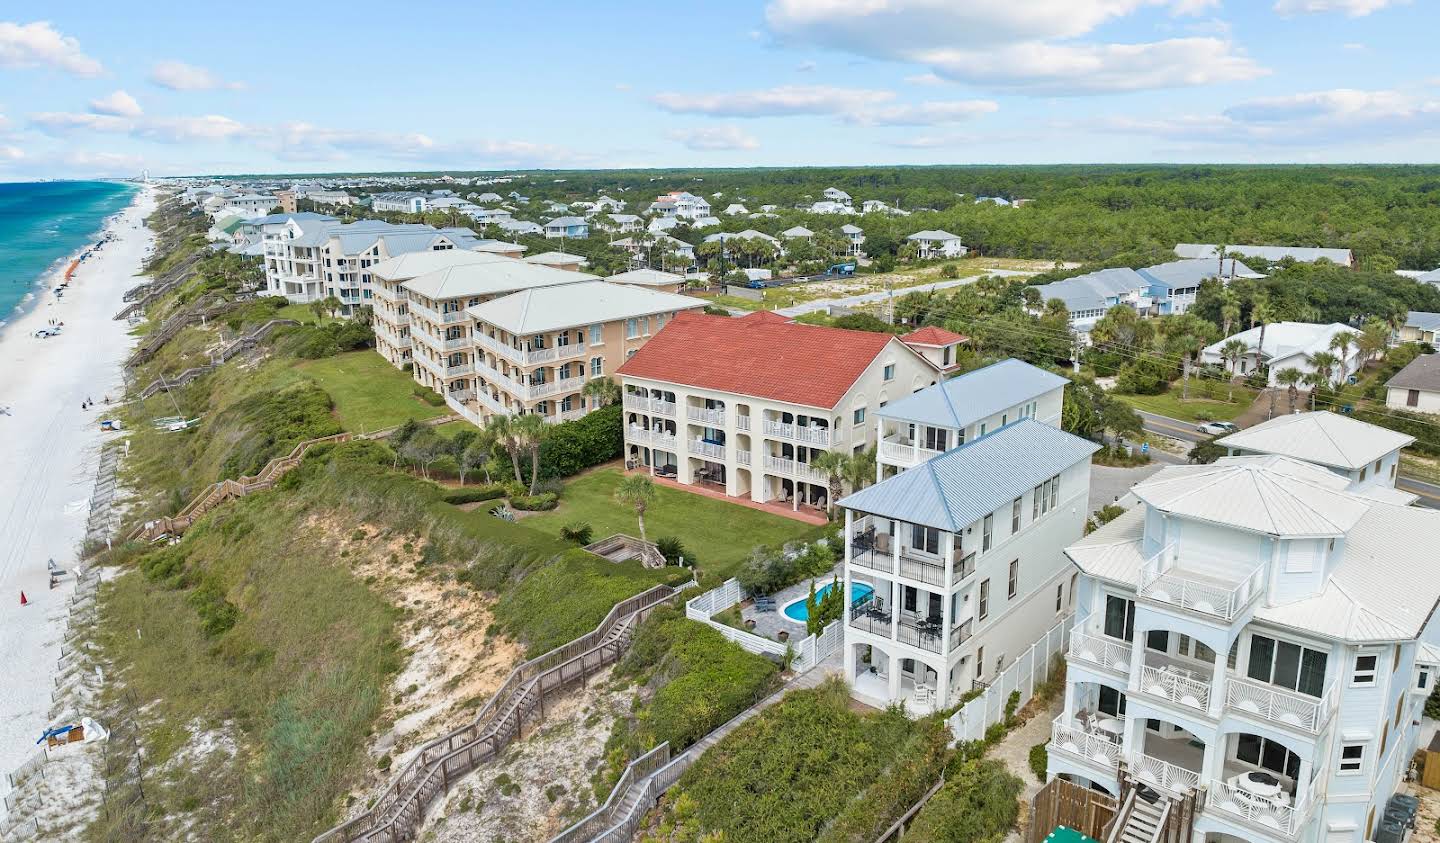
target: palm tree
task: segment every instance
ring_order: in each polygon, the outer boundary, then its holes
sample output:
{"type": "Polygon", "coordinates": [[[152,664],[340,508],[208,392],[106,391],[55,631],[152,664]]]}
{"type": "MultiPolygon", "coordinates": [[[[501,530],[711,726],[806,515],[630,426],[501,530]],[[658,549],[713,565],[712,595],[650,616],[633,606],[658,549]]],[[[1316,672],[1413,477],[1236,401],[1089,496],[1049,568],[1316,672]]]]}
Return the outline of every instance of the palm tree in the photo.
{"type": "Polygon", "coordinates": [[[1237,373],[1238,363],[1249,350],[1248,346],[1244,341],[1237,338],[1232,338],[1224,343],[1220,350],[1220,355],[1230,366],[1232,378],[1227,381],[1229,389],[1227,401],[1233,402],[1233,378],[1237,373]]]}
{"type": "Polygon", "coordinates": [[[1331,378],[1340,362],[1334,354],[1322,351],[1314,354],[1311,358],[1312,372],[1306,376],[1306,382],[1312,386],[1311,397],[1311,410],[1315,410],[1316,394],[1321,386],[1329,387],[1332,382],[1331,378]]]}
{"type": "Polygon", "coordinates": [[[1346,361],[1349,349],[1358,339],[1355,333],[1348,331],[1342,331],[1333,335],[1329,343],[1330,348],[1339,352],[1337,359],[1340,376],[1340,380],[1344,381],[1348,374],[1346,370],[1346,361]]]}
{"type": "Polygon", "coordinates": [[[843,491],[843,483],[851,458],[842,452],[834,451],[822,451],[811,459],[810,465],[812,469],[828,474],[829,497],[828,502],[828,513],[833,518],[837,503],[843,491]]]}
{"type": "Polygon", "coordinates": [[[1256,352],[1257,369],[1259,367],[1262,356],[1265,355],[1264,345],[1266,326],[1275,320],[1275,312],[1267,296],[1261,292],[1257,292],[1252,299],[1251,321],[1252,325],[1259,324],[1260,330],[1256,352]]]}
{"type": "Polygon", "coordinates": [[[1231,326],[1240,322],[1241,311],[1237,295],[1231,287],[1224,287],[1220,294],[1221,299],[1222,335],[1229,336],[1231,326]]]}
{"type": "Polygon", "coordinates": [[[594,408],[600,408],[619,401],[621,396],[620,388],[613,379],[607,376],[603,376],[587,381],[582,388],[581,394],[588,399],[594,408]]]}
{"type": "Polygon", "coordinates": [[[648,507],[654,502],[656,494],[654,484],[651,478],[643,474],[634,474],[623,477],[617,485],[613,495],[620,504],[633,507],[636,512],[641,541],[646,541],[644,515],[648,507]]]}
{"type": "Polygon", "coordinates": [[[1380,356],[1387,348],[1390,335],[1390,329],[1382,319],[1372,318],[1365,325],[1356,341],[1362,360],[1362,367],[1380,356]]]}
{"type": "Polygon", "coordinates": [[[1276,382],[1287,387],[1290,414],[1294,414],[1296,410],[1298,391],[1297,385],[1304,379],[1304,375],[1299,369],[1288,367],[1279,371],[1275,375],[1276,382]]]}
{"type": "Polygon", "coordinates": [[[1175,339],[1173,347],[1182,354],[1183,377],[1182,390],[1182,400],[1188,400],[1188,389],[1193,361],[1204,347],[1203,339],[1192,334],[1185,334],[1175,339]]]}
{"type": "Polygon", "coordinates": [[[535,413],[526,413],[516,417],[512,423],[513,432],[517,440],[517,451],[529,451],[531,466],[531,475],[527,493],[534,496],[538,481],[540,453],[542,444],[549,434],[550,428],[543,416],[535,413]]]}
{"type": "Polygon", "coordinates": [[[844,472],[846,481],[853,492],[862,488],[875,481],[877,474],[877,450],[874,446],[851,456],[844,472]]]}
{"type": "Polygon", "coordinates": [[[486,429],[508,454],[510,458],[516,482],[521,482],[521,474],[519,462],[520,445],[515,425],[516,417],[507,415],[498,415],[493,417],[487,422],[486,429]]]}

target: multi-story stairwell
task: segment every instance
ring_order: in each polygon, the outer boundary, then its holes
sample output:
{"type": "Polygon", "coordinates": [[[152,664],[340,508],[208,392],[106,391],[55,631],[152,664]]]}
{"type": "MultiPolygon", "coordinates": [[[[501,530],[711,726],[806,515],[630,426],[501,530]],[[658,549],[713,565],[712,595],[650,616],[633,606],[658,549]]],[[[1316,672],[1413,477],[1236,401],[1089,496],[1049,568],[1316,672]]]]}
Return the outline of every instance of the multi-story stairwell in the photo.
{"type": "Polygon", "coordinates": [[[1172,800],[1143,785],[1131,787],[1106,843],[1156,843],[1162,839],[1174,804],[1172,800]]]}

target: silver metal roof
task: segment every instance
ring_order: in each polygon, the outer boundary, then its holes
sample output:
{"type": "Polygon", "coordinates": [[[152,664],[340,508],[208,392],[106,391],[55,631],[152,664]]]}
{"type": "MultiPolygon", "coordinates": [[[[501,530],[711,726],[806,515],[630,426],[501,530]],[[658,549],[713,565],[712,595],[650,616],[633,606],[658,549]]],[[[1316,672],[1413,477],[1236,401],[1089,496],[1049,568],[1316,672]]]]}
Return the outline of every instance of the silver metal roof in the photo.
{"type": "Polygon", "coordinates": [[[977,421],[1038,397],[1068,383],[1068,379],[1019,360],[1011,358],[944,381],[892,402],[875,411],[879,417],[943,427],[962,429],[977,421]]]}
{"type": "Polygon", "coordinates": [[[1087,459],[1099,448],[1097,444],[1028,418],[946,452],[913,468],[840,499],[841,507],[954,532],[993,512],[1048,479],[1087,459]]]}

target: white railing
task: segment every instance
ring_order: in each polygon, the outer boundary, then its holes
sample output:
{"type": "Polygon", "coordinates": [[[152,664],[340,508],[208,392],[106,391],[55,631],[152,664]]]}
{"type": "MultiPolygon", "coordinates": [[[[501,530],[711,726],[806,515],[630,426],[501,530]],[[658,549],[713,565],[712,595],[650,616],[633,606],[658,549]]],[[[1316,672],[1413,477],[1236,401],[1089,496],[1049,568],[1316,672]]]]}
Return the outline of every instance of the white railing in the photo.
{"type": "Polygon", "coordinates": [[[455,377],[473,374],[475,370],[474,364],[468,363],[454,365],[444,365],[444,375],[447,377],[455,377]]]}
{"type": "Polygon", "coordinates": [[[917,444],[895,439],[881,441],[879,452],[880,456],[892,462],[908,466],[925,461],[943,452],[922,447],[917,444]]]}
{"type": "Polygon", "coordinates": [[[1228,620],[1234,620],[1246,606],[1259,597],[1263,587],[1265,566],[1258,566],[1235,585],[1228,587],[1189,576],[1177,568],[1179,555],[1175,543],[1170,543],[1142,564],[1139,593],[1141,597],[1228,620]]]}
{"type": "Polygon", "coordinates": [[[708,409],[700,407],[687,406],[687,418],[691,420],[700,422],[714,426],[724,426],[725,412],[723,409],[708,409]]]}
{"type": "Polygon", "coordinates": [[[1177,704],[1197,709],[1203,712],[1208,709],[1211,688],[1210,683],[1183,674],[1174,668],[1161,668],[1142,664],[1139,691],[1166,699],[1177,704]]]}
{"type": "Polygon", "coordinates": [[[631,394],[626,394],[623,399],[623,406],[627,409],[673,417],[676,412],[676,403],[664,401],[662,399],[631,394]]]}
{"type": "Polygon", "coordinates": [[[788,458],[767,455],[763,463],[766,470],[820,484],[828,484],[829,476],[823,472],[817,471],[805,463],[788,458]]]}
{"type": "Polygon", "coordinates": [[[453,398],[457,401],[463,402],[467,402],[473,399],[476,392],[472,389],[461,389],[451,391],[446,393],[447,397],[453,398]]]}
{"type": "Polygon", "coordinates": [[[629,441],[637,443],[648,444],[652,441],[652,431],[635,425],[631,425],[626,428],[626,433],[625,438],[629,441]]]}
{"type": "Polygon", "coordinates": [[[443,340],[440,347],[445,351],[453,351],[469,347],[472,343],[468,337],[460,337],[456,338],[443,340]]]}
{"type": "Polygon", "coordinates": [[[652,445],[655,447],[673,451],[678,447],[678,439],[676,435],[659,431],[652,431],[652,445]]]}
{"type": "Polygon", "coordinates": [[[1315,734],[1320,732],[1334,706],[1338,685],[1332,685],[1320,699],[1275,686],[1257,682],[1245,677],[1231,677],[1227,684],[1226,705],[1236,711],[1279,724],[1296,728],[1315,734]]]}
{"type": "Polygon", "coordinates": [[[735,457],[737,464],[744,465],[750,465],[751,461],[751,452],[748,450],[737,450],[736,451],[735,457]]]}
{"type": "Polygon", "coordinates": [[[1121,674],[1128,674],[1133,653],[1133,648],[1130,644],[1100,635],[1096,635],[1076,630],[1072,632],[1068,652],[1070,659],[1084,661],[1121,674]]]}
{"type": "Polygon", "coordinates": [[[1023,707],[1034,695],[1036,687],[1045,683],[1051,678],[1054,657],[1065,650],[1073,617],[1068,613],[996,676],[987,664],[984,679],[988,681],[981,694],[962,706],[947,722],[956,740],[971,741],[981,739],[989,726],[1002,720],[1011,693],[1019,691],[1019,705],[1023,707]]]}
{"type": "Polygon", "coordinates": [[[451,311],[442,313],[428,306],[412,300],[409,305],[411,312],[424,316],[434,322],[445,324],[453,324],[468,319],[464,310],[451,311]]]}
{"type": "Polygon", "coordinates": [[[455,393],[446,396],[446,402],[448,407],[454,412],[460,415],[468,421],[477,426],[484,427],[483,423],[477,410],[470,406],[461,399],[457,398],[455,393]]]}
{"type": "Polygon", "coordinates": [[[749,431],[751,428],[751,417],[748,415],[736,415],[736,429],[739,431],[749,431]]]}
{"type": "Polygon", "coordinates": [[[513,362],[523,365],[528,365],[585,356],[586,346],[582,344],[571,344],[531,350],[520,349],[477,331],[475,335],[476,342],[497,352],[513,362]]]}
{"type": "Polygon", "coordinates": [[[1308,801],[1303,798],[1293,805],[1275,798],[1265,798],[1250,793],[1229,783],[1212,779],[1208,784],[1204,808],[1219,811],[1264,830],[1290,836],[1297,834],[1301,827],[1309,806],[1308,801]]]}
{"type": "Polygon", "coordinates": [[[545,423],[557,424],[576,420],[584,416],[588,412],[584,409],[572,409],[567,411],[562,411],[544,417],[545,423]]]}
{"type": "Polygon", "coordinates": [[[1156,787],[1163,788],[1182,796],[1199,786],[1200,777],[1197,773],[1151,756],[1140,754],[1130,766],[1134,778],[1156,787]]]}
{"type": "Polygon", "coordinates": [[[691,453],[716,459],[724,460],[725,455],[725,446],[700,440],[689,440],[687,444],[687,450],[691,453]]]}
{"type": "Polygon", "coordinates": [[[769,436],[778,437],[810,444],[829,445],[831,440],[829,428],[815,425],[799,425],[769,420],[765,420],[763,427],[764,433],[769,436]]]}
{"type": "Polygon", "coordinates": [[[790,668],[798,675],[805,672],[842,648],[844,643],[843,620],[833,621],[818,635],[811,635],[796,643],[793,638],[788,645],[712,620],[713,615],[741,602],[746,596],[737,579],[731,578],[719,587],[687,601],[685,609],[687,618],[707,624],[727,638],[749,652],[784,657],[788,649],[793,655],[790,668]]]}
{"type": "Polygon", "coordinates": [[[395,314],[391,319],[394,325],[399,326],[407,326],[411,324],[411,314],[407,312],[403,314],[395,314]]]}
{"type": "Polygon", "coordinates": [[[523,388],[523,394],[526,399],[533,400],[560,393],[577,390],[583,387],[585,381],[585,377],[575,377],[566,379],[536,384],[529,384],[523,388]]]}
{"type": "Polygon", "coordinates": [[[1052,727],[1050,751],[1062,751],[1078,757],[1089,763],[1100,765],[1118,771],[1123,749],[1118,741],[1105,735],[1088,732],[1073,722],[1067,722],[1062,714],[1053,720],[1052,727]]]}

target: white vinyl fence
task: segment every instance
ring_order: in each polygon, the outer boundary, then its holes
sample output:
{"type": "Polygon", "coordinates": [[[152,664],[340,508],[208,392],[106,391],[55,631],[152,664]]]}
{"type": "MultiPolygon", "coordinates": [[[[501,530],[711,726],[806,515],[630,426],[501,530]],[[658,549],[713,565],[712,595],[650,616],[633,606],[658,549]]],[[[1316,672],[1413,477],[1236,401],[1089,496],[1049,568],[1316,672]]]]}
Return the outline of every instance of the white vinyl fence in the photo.
{"type": "MultiPolygon", "coordinates": [[[[686,602],[686,617],[707,624],[749,652],[760,654],[769,654],[784,658],[788,645],[712,620],[714,615],[741,602],[746,596],[737,579],[733,578],[716,588],[686,602]]],[[[808,636],[803,640],[789,643],[788,649],[794,653],[790,668],[797,674],[806,672],[832,654],[841,650],[844,639],[842,620],[828,625],[819,635],[808,636]]]]}
{"type": "Polygon", "coordinates": [[[949,719],[948,724],[957,742],[979,740],[987,728],[1003,719],[1007,700],[1012,692],[1019,691],[1019,706],[1023,707],[1034,695],[1035,687],[1049,680],[1056,655],[1064,652],[1068,642],[1073,617],[1067,614],[1007,667],[990,683],[980,695],[964,705],[949,719]]]}

